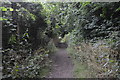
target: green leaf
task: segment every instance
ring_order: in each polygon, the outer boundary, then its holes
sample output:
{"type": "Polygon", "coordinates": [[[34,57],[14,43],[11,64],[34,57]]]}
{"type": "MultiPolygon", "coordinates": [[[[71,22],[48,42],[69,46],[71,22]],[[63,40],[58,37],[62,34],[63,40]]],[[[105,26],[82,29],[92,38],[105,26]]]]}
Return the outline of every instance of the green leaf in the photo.
{"type": "Polygon", "coordinates": [[[0,10],[3,11],[7,11],[7,8],[4,7],[0,7],[0,10]]]}
{"type": "Polygon", "coordinates": [[[29,34],[28,33],[24,33],[23,37],[25,37],[29,38],[29,34]]]}
{"type": "Polygon", "coordinates": [[[58,25],[56,25],[55,28],[60,28],[60,26],[58,25]]]}
{"type": "Polygon", "coordinates": [[[116,11],[120,11],[120,7],[115,10],[116,11]]]}
{"type": "Polygon", "coordinates": [[[84,7],[90,4],[90,2],[82,2],[82,7],[84,7]]]}
{"type": "Polygon", "coordinates": [[[16,70],[16,72],[20,70],[16,69],[15,72],[16,70]]]}
{"type": "Polygon", "coordinates": [[[9,8],[10,11],[15,11],[11,8],[9,8]]]}
{"type": "Polygon", "coordinates": [[[30,15],[32,19],[32,20],[36,20],[36,16],[31,13],[30,14],[30,15]]]}
{"type": "Polygon", "coordinates": [[[17,69],[19,66],[16,66],[17,69]]]}
{"type": "Polygon", "coordinates": [[[109,62],[114,62],[114,60],[110,60],[109,62]]]}
{"type": "Polygon", "coordinates": [[[7,20],[9,20],[1,17],[0,17],[0,21],[7,20]]]}

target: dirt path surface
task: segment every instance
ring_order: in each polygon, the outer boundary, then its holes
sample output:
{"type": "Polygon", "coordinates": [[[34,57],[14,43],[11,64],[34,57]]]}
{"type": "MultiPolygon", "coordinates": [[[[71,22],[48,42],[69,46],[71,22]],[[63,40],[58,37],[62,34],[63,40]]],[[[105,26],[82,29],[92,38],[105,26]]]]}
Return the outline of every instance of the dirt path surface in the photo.
{"type": "Polygon", "coordinates": [[[52,58],[53,62],[52,69],[48,77],[49,78],[73,78],[73,66],[71,58],[68,56],[66,49],[58,49],[55,54],[53,54],[51,58],[52,58]]]}

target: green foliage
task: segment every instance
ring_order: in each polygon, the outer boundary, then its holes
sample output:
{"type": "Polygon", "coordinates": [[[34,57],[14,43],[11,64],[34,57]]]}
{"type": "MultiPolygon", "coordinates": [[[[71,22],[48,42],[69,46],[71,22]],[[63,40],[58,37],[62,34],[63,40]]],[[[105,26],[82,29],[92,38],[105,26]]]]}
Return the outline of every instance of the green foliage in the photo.
{"type": "Polygon", "coordinates": [[[0,7],[0,10],[3,11],[7,11],[7,8],[4,7],[0,7]]]}
{"type": "Polygon", "coordinates": [[[115,10],[115,11],[119,11],[120,9],[120,7],[115,10]]]}
{"type": "MultiPolygon", "coordinates": [[[[104,40],[106,45],[103,46],[107,45],[111,47],[112,46],[119,43],[119,23],[120,25],[119,17],[119,13],[120,9],[119,3],[103,3],[83,2],[74,2],[70,3],[11,3],[15,5],[11,7],[8,6],[11,4],[6,4],[2,7],[0,7],[0,9],[3,13],[3,15],[0,19],[3,23],[3,42],[7,45],[10,50],[8,51],[5,50],[3,58],[3,64],[5,67],[3,71],[4,75],[2,76],[7,77],[27,77],[25,76],[32,77],[39,77],[42,69],[49,64],[48,53],[55,51],[53,50],[54,48],[52,42],[50,44],[50,38],[58,37],[59,36],[64,37],[67,33],[69,38],[62,40],[68,42],[68,44],[76,47],[77,45],[77,49],[81,48],[82,51],[79,51],[73,55],[80,60],[81,60],[88,64],[94,71],[96,70],[96,65],[98,66],[96,72],[100,70],[102,75],[102,73],[106,73],[113,77],[114,77],[117,72],[113,68],[113,64],[118,64],[117,57],[108,58],[110,57],[108,56],[115,55],[110,52],[108,52],[112,50],[107,48],[107,51],[102,51],[103,48],[100,47],[102,42],[100,43],[95,43],[99,40],[104,40]],[[95,64],[93,64],[94,66],[90,66],[91,64],[90,59],[92,59],[95,64]],[[33,49],[37,49],[39,50],[35,52],[35,54],[33,49]],[[92,45],[87,45],[90,41],[92,45]],[[112,72],[108,70],[111,68],[112,72]],[[86,43],[84,44],[80,44],[84,42],[86,43]],[[108,66],[108,69],[104,68],[108,66]],[[14,15],[11,14],[12,11],[14,15]],[[40,47],[40,49],[37,48],[40,47]],[[8,44],[9,41],[9,46],[8,44]],[[103,54],[108,54],[106,55],[103,54]]],[[[117,48],[115,53],[119,52],[119,44],[118,46],[118,50],[117,48]]]]}
{"type": "Polygon", "coordinates": [[[22,16],[26,16],[27,20],[32,19],[34,22],[36,20],[36,16],[33,14],[29,12],[30,11],[24,8],[21,8],[20,11],[22,12],[26,12],[26,14],[20,13],[22,16]]]}
{"type": "Polygon", "coordinates": [[[0,21],[8,20],[8,19],[1,17],[0,16],[0,21]]]}
{"type": "MultiPolygon", "coordinates": [[[[114,77],[116,76],[119,77],[115,74],[118,74],[118,58],[116,57],[108,57],[108,55],[111,56],[116,55],[117,57],[119,51],[117,47],[116,46],[115,52],[109,52],[111,51],[108,47],[105,52],[104,49],[106,48],[95,47],[95,46],[96,44],[97,46],[103,43],[98,43],[98,40],[104,41],[106,45],[103,45],[107,47],[108,46],[110,47],[114,45],[118,44],[119,40],[119,30],[118,26],[120,24],[116,22],[119,22],[119,10],[118,13],[114,12],[118,7],[119,9],[119,3],[91,3],[87,2],[89,3],[71,3],[68,9],[65,11],[70,12],[66,14],[68,18],[66,25],[67,28],[63,28],[69,30],[70,34],[69,32],[70,38],[69,36],[68,42],[69,46],[75,46],[80,52],[76,50],[76,52],[77,53],[73,52],[74,57],[79,61],[83,60],[83,63],[86,63],[93,70],[96,75],[100,73],[96,71],[101,71],[101,77],[109,76],[114,77]],[[94,44],[89,47],[87,47],[90,41],[91,42],[94,44]],[[100,63],[104,65],[104,68],[101,64],[102,67],[100,67],[100,63]],[[105,69],[105,65],[108,69],[108,66],[110,70],[105,69]],[[95,66],[99,66],[97,70],[95,66]],[[87,44],[80,44],[84,42],[87,44]],[[112,67],[112,66],[116,64],[116,66],[112,67]],[[116,71],[114,71],[114,69],[115,67],[116,69],[116,71]],[[101,58],[100,57],[100,56],[105,56],[101,58]],[[105,73],[107,75],[102,75],[105,73]],[[81,48],[78,47],[79,45],[81,48]],[[93,57],[97,56],[96,57],[96,58],[93,57]],[[96,64],[97,62],[98,64],[98,65],[96,64]],[[117,7],[112,7],[115,6],[117,7]],[[94,47],[90,47],[93,46],[94,46],[94,47]],[[111,54],[114,53],[116,54],[111,54]],[[100,48],[100,52],[99,50],[100,48]],[[90,58],[91,56],[91,60],[90,58]],[[95,65],[94,63],[95,61],[95,65]],[[91,54],[92,53],[94,54],[91,54]],[[105,54],[107,55],[104,55],[105,54]],[[91,65],[93,66],[90,66],[91,65]]],[[[73,48],[75,47],[71,47],[73,48]]],[[[64,10],[64,7],[63,8],[64,10]]]]}
{"type": "Polygon", "coordinates": [[[92,2],[81,2],[82,6],[80,7],[82,8],[90,4],[92,2]]]}
{"type": "Polygon", "coordinates": [[[12,50],[5,52],[4,55],[7,54],[5,55],[10,55],[8,56],[3,56],[3,60],[6,58],[7,58],[7,59],[6,63],[8,62],[10,64],[6,64],[4,62],[3,62],[3,66],[6,67],[7,67],[7,69],[3,69],[3,73],[5,73],[3,77],[4,79],[6,75],[6,79],[8,77],[16,78],[25,77],[33,78],[34,77],[39,78],[44,76],[48,71],[46,71],[43,69],[49,70],[45,68],[48,67],[50,65],[48,57],[49,53],[49,52],[43,49],[39,49],[37,50],[31,54],[30,51],[27,51],[27,55],[25,51],[24,53],[24,50],[20,51],[19,55],[18,53],[17,55],[16,51],[12,50]],[[11,65],[14,64],[15,64],[15,66],[11,65]],[[14,61],[16,62],[13,62],[14,61]],[[7,66],[8,65],[10,66],[7,66]],[[5,71],[7,72],[4,72],[5,71]],[[8,75],[10,76],[7,76],[8,75]]]}
{"type": "Polygon", "coordinates": [[[78,46],[74,45],[69,45],[69,46],[68,50],[71,55],[73,58],[75,62],[75,66],[74,68],[75,72],[75,76],[79,77],[80,76],[81,76],[83,72],[84,74],[85,75],[81,77],[97,78],[106,77],[116,77],[118,73],[119,67],[118,60],[117,62],[117,57],[118,53],[112,49],[111,50],[108,46],[107,48],[108,45],[105,45],[103,41],[100,41],[93,44],[93,45],[90,43],[82,43],[78,46]],[[86,68],[84,67],[81,71],[80,68],[78,66],[82,64],[84,66],[86,63],[86,68]],[[88,73],[88,71],[92,72],[94,73],[88,73]],[[113,54],[114,52],[114,56],[113,54]]]}
{"type": "Polygon", "coordinates": [[[3,11],[14,11],[14,9],[12,8],[0,7],[0,10],[3,11]]]}
{"type": "Polygon", "coordinates": [[[47,48],[48,43],[50,39],[44,34],[46,27],[47,27],[44,20],[44,16],[41,16],[40,12],[42,8],[41,7],[40,3],[12,3],[13,6],[12,7],[8,7],[12,4],[7,4],[7,2],[4,6],[6,7],[1,7],[1,9],[3,12],[3,14],[1,18],[0,19],[1,20],[3,21],[3,45],[4,50],[3,55],[3,67],[4,65],[3,74],[3,78],[7,78],[11,77],[14,78],[27,77],[31,78],[36,77],[40,78],[45,75],[46,71],[42,71],[44,68],[49,66],[49,61],[50,61],[48,57],[49,55],[49,48],[47,48]],[[10,14],[13,13],[14,15],[10,14]],[[33,6],[28,6],[31,5],[33,6]],[[7,22],[6,20],[7,17],[7,22]],[[12,11],[14,12],[11,12],[12,11]],[[37,31],[38,30],[40,31],[37,31]],[[38,49],[39,48],[41,49],[38,49]]]}
{"type": "Polygon", "coordinates": [[[15,11],[11,8],[9,8],[10,11],[15,11]]]}
{"type": "MultiPolygon", "coordinates": [[[[73,72],[75,77],[78,78],[84,78],[82,79],[87,78],[95,78],[96,74],[95,71],[93,74],[93,70],[89,67],[88,66],[86,63],[87,62],[82,62],[82,60],[80,56],[80,53],[75,51],[78,51],[72,47],[74,46],[72,45],[71,44],[67,50],[70,56],[72,57],[74,65],[74,70],[73,68],[74,72],[73,72]],[[73,55],[73,53],[74,53],[74,54],[73,55]]],[[[82,54],[82,53],[81,52],[81,54],[82,54]]],[[[83,53],[83,55],[84,55],[84,54],[83,53]]]]}
{"type": "Polygon", "coordinates": [[[16,36],[12,34],[9,40],[9,44],[13,44],[16,43],[16,36]]]}

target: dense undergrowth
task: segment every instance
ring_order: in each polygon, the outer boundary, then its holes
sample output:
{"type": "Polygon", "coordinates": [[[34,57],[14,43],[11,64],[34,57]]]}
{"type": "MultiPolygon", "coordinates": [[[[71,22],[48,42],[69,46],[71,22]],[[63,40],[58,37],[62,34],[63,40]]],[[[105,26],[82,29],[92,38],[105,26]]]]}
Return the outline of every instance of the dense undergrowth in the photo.
{"type": "Polygon", "coordinates": [[[55,46],[51,43],[49,43],[47,47],[48,48],[40,48],[32,52],[25,50],[27,49],[22,49],[15,51],[17,50],[9,49],[5,50],[3,56],[3,67],[4,65],[3,72],[3,78],[11,78],[9,77],[16,78],[41,78],[46,76],[49,71],[49,68],[51,64],[51,60],[49,59],[49,55],[54,52],[54,47],[51,46],[55,46]]]}
{"type": "MultiPolygon", "coordinates": [[[[120,44],[120,11],[120,7],[119,2],[115,3],[115,2],[106,3],[86,2],[82,2],[60,3],[39,3],[41,2],[34,3],[30,3],[24,2],[26,3],[16,2],[18,3],[5,2],[0,9],[2,12],[2,16],[0,19],[2,21],[3,25],[3,29],[2,33],[3,39],[2,38],[3,44],[3,78],[7,78],[10,77],[14,78],[19,77],[30,77],[28,78],[37,77],[44,77],[44,74],[48,72],[43,68],[47,68],[50,64],[49,55],[54,52],[55,47],[53,43],[54,41],[58,43],[58,37],[64,38],[63,42],[66,41],[69,45],[68,49],[72,52],[71,54],[76,61],[75,62],[76,64],[80,62],[81,64],[85,64],[86,68],[96,74],[89,74],[89,73],[84,77],[101,77],[99,78],[108,77],[112,77],[113,78],[120,77],[119,72],[120,44]]],[[[77,65],[76,71],[80,74],[81,71],[78,70],[80,66],[81,65],[77,65]]],[[[80,77],[78,74],[77,77],[80,77]]]]}
{"type": "Polygon", "coordinates": [[[45,34],[47,27],[47,25],[45,21],[44,22],[45,17],[44,19],[45,16],[42,16],[40,12],[42,11],[42,8],[40,3],[14,3],[5,2],[4,4],[3,2],[3,7],[0,7],[0,8],[2,11],[3,17],[1,18],[3,23],[3,29],[2,33],[3,39],[2,38],[3,44],[3,54],[2,59],[3,71],[2,69],[3,74],[3,78],[39,78],[43,77],[48,73],[51,60],[49,59],[49,55],[54,52],[54,45],[50,38],[46,35],[45,34]],[[4,19],[5,18],[7,19],[4,19]]]}
{"type": "Polygon", "coordinates": [[[73,76],[80,78],[117,78],[115,77],[119,78],[119,50],[117,45],[117,47],[113,46],[113,45],[117,44],[112,40],[114,39],[110,38],[102,40],[96,40],[96,42],[86,41],[88,42],[80,41],[82,40],[78,38],[77,40],[81,40],[77,42],[75,37],[71,37],[71,36],[75,36],[74,32],[72,33],[70,33],[64,37],[63,41],[66,41],[68,43],[69,47],[68,46],[68,51],[72,57],[73,59],[74,65],[75,63],[74,70],[75,75],[73,76]]]}
{"type": "Polygon", "coordinates": [[[75,65],[74,68],[75,76],[80,78],[80,77],[84,78],[88,77],[87,78],[114,78],[119,77],[119,55],[118,51],[115,50],[111,48],[111,46],[107,40],[106,41],[102,40],[92,43],[90,42],[84,43],[86,42],[79,42],[79,45],[76,45],[69,40],[70,41],[67,41],[69,45],[68,50],[68,51],[73,58],[73,61],[75,65]],[[83,75],[84,73],[84,77],[83,75]]]}
{"type": "MultiPolygon", "coordinates": [[[[87,69],[91,71],[90,73],[86,73],[87,75],[87,77],[96,77],[102,78],[106,77],[111,78],[115,78],[120,76],[119,69],[120,49],[119,38],[120,40],[119,34],[120,30],[119,25],[120,25],[119,20],[119,6],[118,4],[120,3],[91,3],[87,2],[89,3],[84,3],[80,5],[80,3],[73,3],[71,7],[72,8],[75,10],[71,10],[70,8],[71,16],[70,14],[68,15],[71,19],[67,21],[66,25],[70,25],[72,27],[68,27],[70,28],[73,27],[71,31],[65,38],[69,46],[68,49],[71,51],[69,51],[73,56],[76,60],[77,64],[80,68],[79,62],[80,63],[87,65],[87,69]],[[91,76],[91,73],[96,73],[92,75],[94,76],[91,76]],[[107,8],[108,6],[109,8],[109,9],[107,8]],[[115,22],[116,21],[118,22],[115,22]],[[75,52],[72,52],[73,51],[75,52]]],[[[77,70],[75,69],[76,72],[78,69],[78,74],[81,74],[76,77],[78,77],[83,73],[80,73],[79,68],[77,68],[77,70]]]]}

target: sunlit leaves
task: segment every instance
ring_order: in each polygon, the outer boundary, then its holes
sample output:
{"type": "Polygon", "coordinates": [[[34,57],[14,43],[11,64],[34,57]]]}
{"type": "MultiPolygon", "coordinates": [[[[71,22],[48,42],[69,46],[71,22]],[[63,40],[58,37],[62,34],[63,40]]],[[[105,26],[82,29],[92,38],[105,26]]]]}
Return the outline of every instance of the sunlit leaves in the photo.
{"type": "Polygon", "coordinates": [[[9,8],[10,11],[15,11],[11,8],[9,8]]]}
{"type": "Polygon", "coordinates": [[[20,16],[24,16],[28,19],[32,19],[34,22],[36,20],[36,16],[30,12],[28,12],[30,11],[26,9],[22,7],[23,8],[19,8],[21,9],[17,11],[22,11],[20,12],[19,13],[20,16]]]}
{"type": "Polygon", "coordinates": [[[3,11],[13,11],[13,9],[12,8],[0,7],[0,10],[3,11]]]}
{"type": "Polygon", "coordinates": [[[82,6],[80,7],[84,7],[90,4],[92,2],[81,2],[82,6]]]}
{"type": "Polygon", "coordinates": [[[111,63],[116,61],[114,60],[109,60],[110,63],[111,61],[111,63]]]}
{"type": "MultiPolygon", "coordinates": [[[[112,6],[112,4],[108,9],[104,6],[108,6],[109,3],[102,3],[104,4],[98,3],[84,2],[81,3],[79,2],[74,3],[39,3],[44,8],[42,9],[37,4],[37,7],[32,7],[36,5],[31,3],[30,2],[30,6],[27,6],[25,3],[23,7],[20,3],[18,3],[17,4],[18,9],[15,9],[15,13],[19,15],[15,16],[19,20],[13,20],[8,19],[10,21],[6,21],[7,26],[6,24],[4,27],[8,27],[9,31],[12,33],[13,32],[17,34],[9,34],[10,36],[9,43],[12,48],[10,52],[6,53],[11,53],[10,56],[5,56],[4,59],[9,59],[3,64],[7,65],[7,61],[10,67],[11,65],[9,61],[12,61],[12,63],[19,63],[18,65],[11,68],[11,74],[13,69],[17,75],[13,74],[15,76],[25,76],[34,77],[38,76],[40,72],[39,69],[42,69],[47,63],[46,59],[47,61],[49,54],[49,50],[45,49],[47,44],[49,41],[48,36],[46,39],[45,36],[44,31],[46,32],[50,32],[49,35],[53,34],[56,35],[56,34],[60,36],[63,32],[64,33],[66,29],[69,33],[69,44],[76,45],[78,46],[74,49],[80,50],[76,53],[74,53],[75,57],[82,61],[88,62],[88,65],[90,65],[90,60],[93,61],[95,66],[100,66],[102,70],[103,69],[104,73],[110,74],[116,70],[117,72],[117,69],[113,69],[113,65],[116,64],[115,67],[116,67],[117,60],[114,59],[116,58],[110,58],[110,55],[114,55],[110,53],[108,49],[109,49],[106,45],[110,45],[116,43],[120,39],[117,37],[118,33],[114,35],[109,34],[110,39],[106,40],[106,41],[105,45],[101,45],[100,47],[100,43],[95,43],[95,41],[104,39],[105,34],[109,33],[109,32],[118,30],[119,28],[120,27],[116,28],[116,26],[119,26],[119,18],[116,17],[116,14],[115,16],[115,20],[110,16],[115,13],[112,12],[117,12],[120,10],[119,7],[116,9],[112,8],[117,5],[112,6]],[[36,46],[38,44],[41,48],[35,54],[31,54],[32,52],[32,47],[36,46]],[[39,24],[42,20],[43,16],[45,16],[48,29],[43,24],[39,24]],[[20,31],[20,35],[19,36],[16,32],[19,28],[20,26],[20,29],[24,28],[24,31],[20,31]],[[40,44],[34,42],[39,38],[38,42],[40,42],[40,44]],[[21,38],[20,42],[18,42],[17,37],[21,38]],[[26,28],[29,28],[28,32],[25,32],[26,28]],[[94,44],[89,45],[89,41],[90,41],[94,44]],[[86,42],[88,44],[81,44],[82,42],[86,42]],[[19,73],[19,71],[23,71],[23,74],[19,73]],[[106,17],[107,17],[111,18],[110,19],[109,21],[106,17]],[[54,23],[54,26],[50,25],[54,23]],[[29,41],[30,38],[33,41],[29,41]],[[111,15],[109,16],[110,11],[111,15]],[[15,23],[16,25],[12,24],[15,23]],[[109,69],[105,69],[108,68],[109,66],[109,69]],[[31,33],[34,32],[36,33],[31,33]],[[36,37],[37,34],[37,39],[36,37]]],[[[6,13],[4,16],[6,17],[0,17],[0,21],[7,20],[7,19],[6,19],[14,9],[7,7],[0,7],[0,10],[6,13]]],[[[117,50],[116,52],[113,52],[116,54],[117,50]]],[[[66,41],[65,38],[64,41],[66,41]]]]}
{"type": "Polygon", "coordinates": [[[6,41],[7,49],[9,46],[9,51],[4,50],[3,63],[4,66],[7,66],[7,68],[5,67],[3,71],[4,71],[3,74],[4,72],[3,78],[12,77],[12,78],[21,77],[41,77],[41,74],[39,74],[43,72],[40,70],[49,65],[49,58],[48,60],[49,53],[50,51],[46,48],[47,46],[45,45],[48,45],[49,39],[45,34],[43,34],[47,26],[44,20],[44,16],[41,16],[41,4],[37,3],[13,3],[18,7],[14,7],[8,4],[5,4],[5,7],[1,7],[0,10],[3,11],[3,15],[0,19],[1,20],[4,22],[3,25],[3,29],[6,29],[6,31],[2,32],[7,36],[3,37],[6,41]],[[38,49],[38,47],[43,48],[34,54],[33,52],[35,48],[38,49]],[[41,30],[37,31],[35,31],[39,29],[41,30]],[[37,41],[38,37],[39,39],[37,43],[37,41]],[[3,20],[7,20],[8,21],[3,21],[3,20]]]}
{"type": "MultiPolygon", "coordinates": [[[[110,47],[113,45],[117,45],[118,43],[116,44],[117,40],[119,43],[119,38],[118,33],[114,34],[116,32],[120,32],[117,30],[119,30],[117,26],[118,26],[117,20],[118,22],[119,20],[119,15],[117,12],[117,11],[119,12],[119,5],[114,3],[91,3],[87,2],[89,3],[80,3],[78,9],[73,9],[75,8],[75,4],[72,8],[71,6],[72,9],[69,9],[68,14],[67,12],[68,17],[67,24],[68,26],[66,27],[73,27],[73,24],[75,24],[74,28],[73,29],[71,33],[70,31],[70,37],[68,42],[70,45],[71,46],[75,45],[75,48],[77,44],[78,45],[80,46],[80,50],[73,54],[77,60],[78,62],[80,59],[80,62],[83,61],[83,63],[88,63],[89,68],[90,67],[93,67],[96,69],[97,69],[97,67],[94,67],[95,66],[97,65],[98,67],[98,71],[100,71],[101,75],[105,73],[104,77],[105,76],[109,77],[107,76],[115,77],[118,72],[117,73],[118,67],[118,60],[116,56],[114,55],[118,55],[118,53],[116,50],[118,49],[117,46],[114,52],[109,52],[111,51],[110,47]],[[114,13],[115,19],[114,19],[111,17],[114,13]],[[92,45],[88,47],[90,41],[92,45]],[[73,14],[77,15],[73,17],[73,14]],[[98,41],[103,41],[99,43],[98,42],[98,41]],[[106,41],[103,43],[104,39],[106,41]],[[88,44],[87,45],[85,44],[84,43],[84,42],[88,44]],[[93,64],[93,66],[91,66],[89,65],[93,64]],[[101,71],[99,70],[101,67],[101,71]],[[91,56],[91,60],[90,58],[91,56]],[[115,7],[116,6],[118,7],[115,7]],[[74,11],[75,10],[77,11],[74,11]],[[117,25],[114,25],[115,24],[117,25]],[[102,44],[104,45],[101,45],[102,44]]],[[[99,74],[98,72],[97,74],[99,74]]],[[[77,48],[78,50],[78,47],[77,48]]]]}
{"type": "Polygon", "coordinates": [[[56,25],[55,28],[60,28],[60,26],[58,25],[56,25]]]}
{"type": "Polygon", "coordinates": [[[35,21],[36,20],[36,16],[31,13],[30,14],[30,15],[33,21],[34,20],[35,21]]]}
{"type": "Polygon", "coordinates": [[[7,8],[4,7],[0,7],[1,11],[7,11],[7,8]]]}
{"type": "Polygon", "coordinates": [[[8,20],[8,19],[1,17],[0,16],[0,21],[7,20],[8,20]]]}

